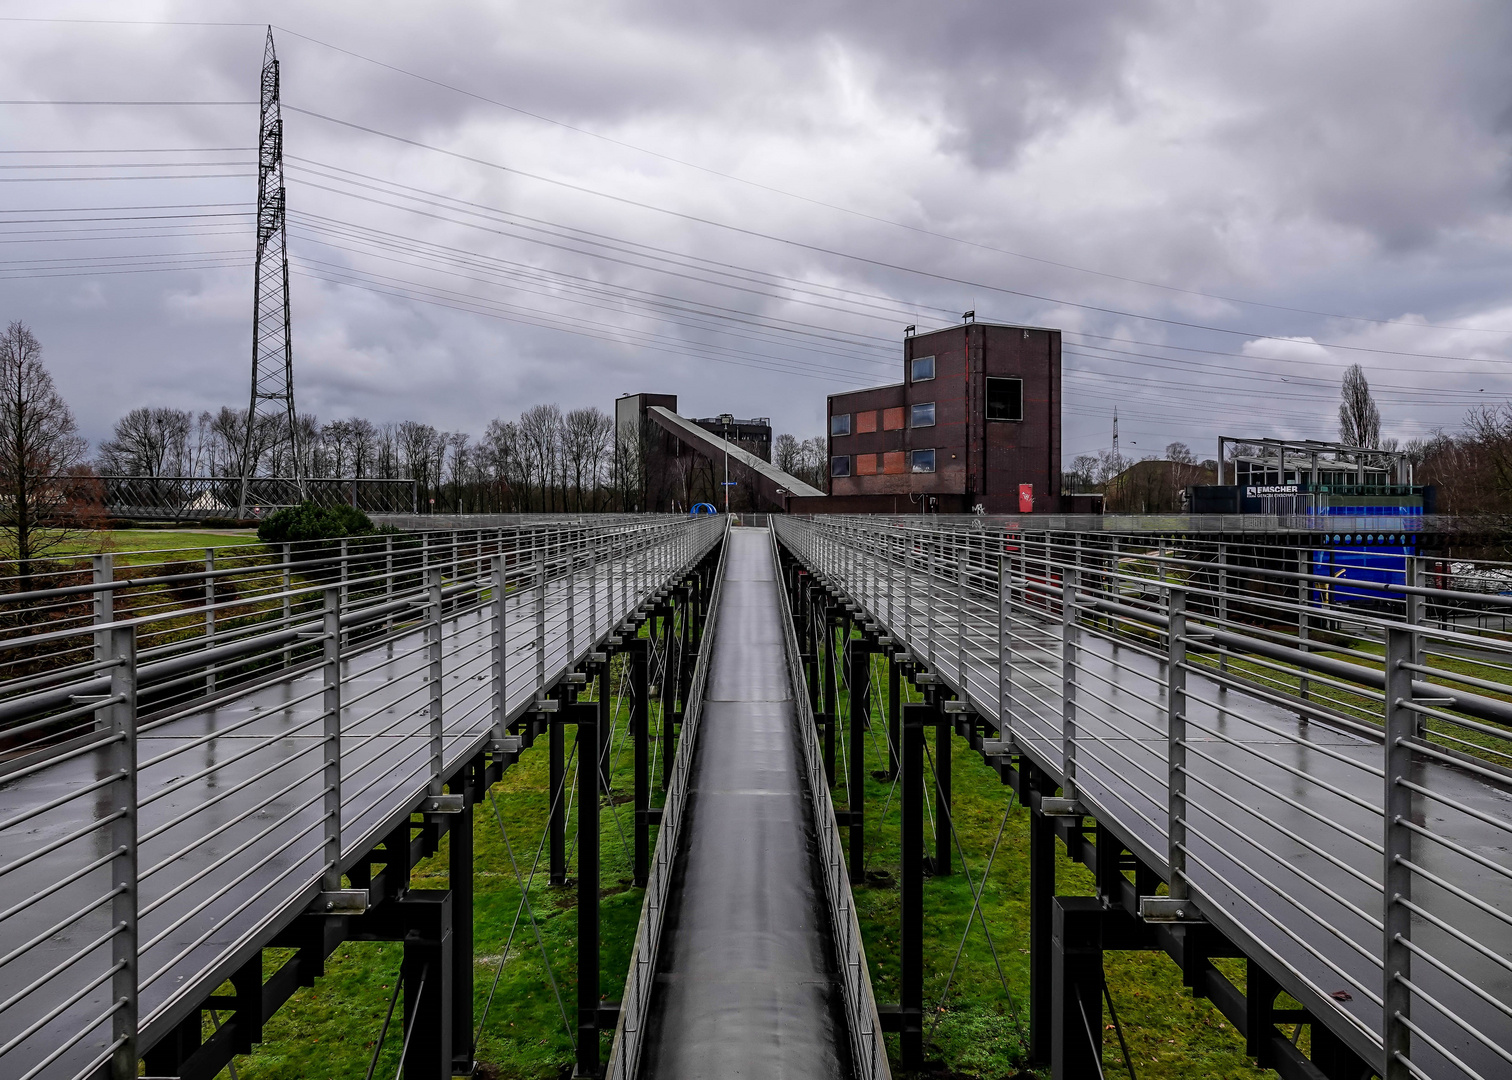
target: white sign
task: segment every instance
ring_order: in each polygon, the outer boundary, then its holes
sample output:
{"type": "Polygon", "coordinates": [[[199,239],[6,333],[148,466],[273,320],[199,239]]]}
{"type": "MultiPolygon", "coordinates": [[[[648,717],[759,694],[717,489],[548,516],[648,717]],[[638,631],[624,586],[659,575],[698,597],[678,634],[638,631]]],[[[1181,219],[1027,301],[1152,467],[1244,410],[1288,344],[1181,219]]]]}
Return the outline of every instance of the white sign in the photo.
{"type": "Polygon", "coordinates": [[[1292,485],[1269,485],[1247,486],[1245,492],[1245,498],[1256,498],[1266,496],[1289,495],[1295,495],[1300,493],[1300,485],[1290,484],[1292,485]]]}

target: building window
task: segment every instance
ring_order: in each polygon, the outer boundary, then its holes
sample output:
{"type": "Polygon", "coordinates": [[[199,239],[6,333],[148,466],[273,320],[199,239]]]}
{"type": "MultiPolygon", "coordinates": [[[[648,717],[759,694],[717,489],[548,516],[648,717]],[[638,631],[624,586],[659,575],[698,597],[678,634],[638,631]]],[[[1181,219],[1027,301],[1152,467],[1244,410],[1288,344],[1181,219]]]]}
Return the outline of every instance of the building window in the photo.
{"type": "Polygon", "coordinates": [[[1023,384],[1020,378],[986,377],[985,418],[992,421],[1021,421],[1023,417],[1023,384]]]}
{"type": "Polygon", "coordinates": [[[935,402],[913,404],[911,408],[910,426],[915,428],[935,426],[935,402]]]}
{"type": "Polygon", "coordinates": [[[933,449],[913,450],[910,457],[911,465],[911,471],[915,473],[935,473],[935,459],[936,451],[933,449]]]}
{"type": "Polygon", "coordinates": [[[845,455],[840,455],[831,457],[831,477],[847,477],[851,475],[851,460],[849,456],[845,455]]]}
{"type": "Polygon", "coordinates": [[[935,378],[935,357],[933,355],[914,358],[911,362],[911,381],[915,382],[931,380],[935,378]]]}
{"type": "Polygon", "coordinates": [[[830,436],[845,436],[851,434],[851,413],[832,415],[830,421],[830,436]]]}

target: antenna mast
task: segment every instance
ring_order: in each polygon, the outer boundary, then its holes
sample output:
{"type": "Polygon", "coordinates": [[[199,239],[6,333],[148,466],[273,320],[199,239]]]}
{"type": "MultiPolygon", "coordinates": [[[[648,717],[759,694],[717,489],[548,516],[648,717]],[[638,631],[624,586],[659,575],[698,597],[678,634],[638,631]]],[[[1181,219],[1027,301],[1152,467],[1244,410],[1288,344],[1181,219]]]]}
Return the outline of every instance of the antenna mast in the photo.
{"type": "Polygon", "coordinates": [[[1112,434],[1112,444],[1111,446],[1112,456],[1115,460],[1120,458],[1117,409],[1116,404],[1113,411],[1112,434]]]}
{"type": "Polygon", "coordinates": [[[301,466],[293,384],[283,156],[279,72],[271,26],[268,30],[261,76],[257,232],[254,278],[254,315],[251,390],[244,441],[238,517],[247,516],[249,483],[256,472],[261,449],[254,455],[260,407],[264,414],[281,402],[287,421],[292,470],[301,501],[305,498],[305,480],[301,466]]]}

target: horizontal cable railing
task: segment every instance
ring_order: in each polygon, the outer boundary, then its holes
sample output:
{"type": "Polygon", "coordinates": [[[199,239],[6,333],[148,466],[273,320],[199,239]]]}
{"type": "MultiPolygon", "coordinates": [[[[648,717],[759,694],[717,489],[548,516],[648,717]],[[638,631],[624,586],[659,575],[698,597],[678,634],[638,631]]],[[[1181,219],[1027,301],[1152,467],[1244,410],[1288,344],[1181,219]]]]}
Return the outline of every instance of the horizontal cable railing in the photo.
{"type": "Polygon", "coordinates": [[[324,892],[341,888],[341,874],[482,749],[514,746],[507,727],[650,596],[679,579],[718,542],[725,522],[713,519],[611,517],[428,534],[401,534],[248,550],[218,547],[192,571],[165,573],[109,563],[82,581],[78,562],[0,594],[0,653],[11,677],[0,685],[0,1011],[0,1076],[25,1078],[86,1076],[113,1059],[117,1075],[134,1075],[142,1042],[181,1020],[281,924],[324,892]],[[64,597],[79,609],[31,621],[27,605],[64,597]]]}
{"type": "Polygon", "coordinates": [[[1422,555],[1400,537],[1381,536],[1370,560],[1343,561],[1340,549],[1179,536],[1020,526],[1023,519],[774,518],[778,538],[810,569],[854,601],[1021,754],[1164,878],[1169,892],[1233,938],[1316,1016],[1386,1075],[1449,1078],[1502,1076],[1512,1062],[1512,843],[1512,641],[1501,622],[1512,610],[1505,565],[1422,555]]]}
{"type": "MultiPolygon", "coordinates": [[[[719,610],[727,551],[722,551],[710,596],[672,768],[653,851],[651,864],[605,1076],[612,1080],[628,1080],[638,1075],[645,1038],[672,878],[686,806],[688,781],[703,711],[704,694],[718,630],[719,610]]],[[[662,724],[670,722],[664,711],[662,724]]]]}

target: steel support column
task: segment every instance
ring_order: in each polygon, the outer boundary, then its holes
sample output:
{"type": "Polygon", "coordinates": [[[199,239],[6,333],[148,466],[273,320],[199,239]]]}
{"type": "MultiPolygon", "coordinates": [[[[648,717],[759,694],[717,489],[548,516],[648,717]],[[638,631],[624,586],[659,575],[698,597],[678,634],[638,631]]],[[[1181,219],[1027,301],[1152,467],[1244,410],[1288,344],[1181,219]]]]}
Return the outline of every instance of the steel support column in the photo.
{"type": "Polygon", "coordinates": [[[545,719],[548,726],[549,814],[549,883],[558,886],[565,884],[567,874],[566,827],[565,740],[564,722],[560,714],[546,714],[545,719]]]}
{"type": "Polygon", "coordinates": [[[1050,1064],[1052,1035],[1052,933],[1056,884],[1056,837],[1054,820],[1037,809],[1038,800],[1030,792],[1053,795],[1055,787],[1052,779],[1024,760],[1021,766],[1025,776],[1023,802],[1031,807],[1029,826],[1029,908],[1030,994],[1030,1066],[1043,1067],[1050,1064]]]}
{"type": "Polygon", "coordinates": [[[635,638],[629,644],[627,659],[630,669],[632,708],[631,722],[633,746],[635,839],[633,880],[635,885],[643,887],[649,878],[651,845],[650,796],[651,790],[649,724],[649,641],[644,638],[635,638]]]}
{"type": "Polygon", "coordinates": [[[1104,1075],[1101,1066],[1103,951],[1102,933],[1104,909],[1102,899],[1089,897],[1054,897],[1053,905],[1052,958],[1052,1047],[1051,1080],[1083,1080],[1104,1075]]]}
{"type": "Polygon", "coordinates": [[[900,699],[901,695],[901,665],[895,657],[889,657],[888,664],[888,743],[889,759],[887,777],[890,782],[898,776],[901,727],[900,699]]]}
{"type": "Polygon", "coordinates": [[[577,726],[579,760],[577,914],[578,946],[578,1015],[575,1077],[596,1077],[600,1075],[599,1018],[600,948],[600,804],[601,786],[597,769],[592,766],[598,757],[599,737],[599,708],[596,704],[584,703],[570,707],[577,726]]]}
{"type": "Polygon", "coordinates": [[[917,1070],[923,1064],[923,896],[924,852],[923,828],[924,806],[924,726],[935,721],[935,708],[930,704],[907,705],[903,710],[900,791],[900,830],[900,978],[899,983],[900,1057],[903,1070],[917,1070]]]}
{"type": "Polygon", "coordinates": [[[948,717],[939,714],[936,700],[934,772],[935,776],[935,853],[931,861],[931,870],[936,877],[952,874],[952,746],[953,726],[948,717]]]}
{"type": "Polygon", "coordinates": [[[863,882],[865,871],[864,842],[866,732],[870,725],[870,645],[859,639],[849,639],[847,646],[850,681],[849,752],[849,777],[847,790],[848,822],[849,872],[851,883],[863,882]]]}
{"type": "Polygon", "coordinates": [[[451,782],[451,791],[462,795],[463,809],[452,818],[448,832],[448,878],[452,896],[451,955],[451,1025],[452,1075],[471,1076],[474,1067],[473,1022],[473,965],[474,865],[473,804],[482,787],[480,772],[484,759],[478,758],[468,764],[451,782]]]}

